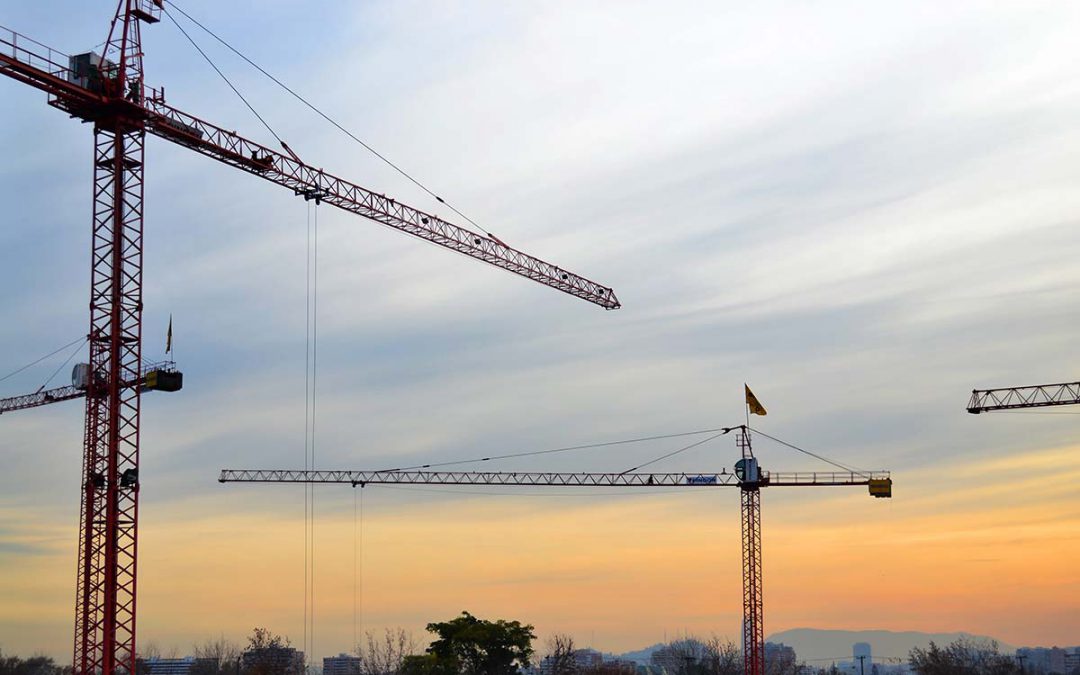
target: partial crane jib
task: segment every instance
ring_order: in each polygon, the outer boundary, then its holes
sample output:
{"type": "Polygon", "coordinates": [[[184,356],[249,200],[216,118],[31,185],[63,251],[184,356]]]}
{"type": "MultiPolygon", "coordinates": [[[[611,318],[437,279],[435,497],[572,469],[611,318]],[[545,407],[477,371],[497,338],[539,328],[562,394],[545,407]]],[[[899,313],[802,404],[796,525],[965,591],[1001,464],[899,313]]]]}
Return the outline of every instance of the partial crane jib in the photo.
{"type": "Polygon", "coordinates": [[[1080,382],[1061,383],[979,390],[973,390],[966,410],[972,414],[980,414],[984,412],[1015,410],[1072,405],[1080,405],[1080,382]]]}
{"type": "Polygon", "coordinates": [[[610,310],[622,307],[612,289],[511,247],[491,235],[476,232],[453,224],[440,217],[410,206],[384,194],[377,193],[265,146],[168,105],[158,96],[152,95],[146,101],[148,132],[292,190],[297,195],[311,200],[316,194],[320,201],[520,275],[610,310]]]}

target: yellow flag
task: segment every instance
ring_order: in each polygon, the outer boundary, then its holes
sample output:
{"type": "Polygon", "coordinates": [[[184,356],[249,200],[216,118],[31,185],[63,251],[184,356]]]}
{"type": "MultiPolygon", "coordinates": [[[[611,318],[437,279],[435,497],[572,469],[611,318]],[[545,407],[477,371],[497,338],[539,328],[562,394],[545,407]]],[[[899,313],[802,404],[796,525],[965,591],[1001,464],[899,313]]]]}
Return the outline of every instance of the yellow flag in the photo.
{"type": "Polygon", "coordinates": [[[167,336],[166,353],[170,353],[172,348],[172,318],[170,314],[170,316],[168,327],[167,336]]]}
{"type": "Polygon", "coordinates": [[[751,414],[759,415],[763,416],[767,415],[767,411],[746,384],[744,383],[746,403],[751,414]]]}

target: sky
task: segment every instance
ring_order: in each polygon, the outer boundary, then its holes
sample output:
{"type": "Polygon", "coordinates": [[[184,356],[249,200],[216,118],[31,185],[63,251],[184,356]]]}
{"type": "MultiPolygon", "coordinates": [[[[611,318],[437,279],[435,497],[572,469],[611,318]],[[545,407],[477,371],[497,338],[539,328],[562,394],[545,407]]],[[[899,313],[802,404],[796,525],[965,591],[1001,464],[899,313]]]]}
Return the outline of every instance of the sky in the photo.
{"type": "MultiPolygon", "coordinates": [[[[873,501],[862,488],[768,489],[762,495],[765,633],[797,628],[969,631],[1016,645],[1080,644],[1080,420],[1075,409],[973,416],[964,411],[971,389],[1076,380],[1080,309],[1080,193],[1074,188],[1080,157],[1080,8],[1073,3],[673,2],[217,2],[185,0],[179,5],[503,241],[614,288],[624,308],[611,312],[323,205],[317,211],[290,192],[155,138],[147,143],[144,356],[162,357],[169,315],[185,389],[143,398],[139,570],[139,642],[178,655],[219,634],[239,642],[263,625],[319,657],[350,650],[356,635],[402,626],[424,643],[423,625],[469,612],[532,623],[541,641],[559,631],[605,651],[630,650],[684,633],[738,637],[741,608],[737,490],[598,491],[323,487],[316,490],[314,638],[304,635],[304,498],[301,486],[217,484],[220,468],[298,468],[304,465],[306,249],[311,218],[319,222],[316,465],[325,468],[388,468],[741,424],[745,381],[770,411],[756,428],[851,466],[893,471],[894,499],[873,501]]],[[[45,94],[11,80],[0,82],[0,284],[0,377],[86,333],[92,131],[45,104],[45,94]]],[[[2,416],[0,430],[0,650],[71,660],[82,404],[70,402],[2,416]]],[[[309,163],[461,224],[448,210],[197,31],[191,33],[281,136],[309,163]]],[[[273,139],[168,20],[144,30],[147,82],[166,85],[170,104],[265,143],[273,139]]],[[[0,8],[0,25],[72,54],[104,42],[112,4],[43,0],[0,8]]],[[[622,471],[687,445],[682,438],[485,463],[484,470],[622,471]]],[[[651,466],[656,470],[710,472],[731,467],[739,452],[728,435],[651,466]]],[[[828,470],[827,466],[759,436],[754,450],[767,470],[828,470]]],[[[0,382],[0,397],[33,391],[62,363],[58,357],[0,382]]]]}

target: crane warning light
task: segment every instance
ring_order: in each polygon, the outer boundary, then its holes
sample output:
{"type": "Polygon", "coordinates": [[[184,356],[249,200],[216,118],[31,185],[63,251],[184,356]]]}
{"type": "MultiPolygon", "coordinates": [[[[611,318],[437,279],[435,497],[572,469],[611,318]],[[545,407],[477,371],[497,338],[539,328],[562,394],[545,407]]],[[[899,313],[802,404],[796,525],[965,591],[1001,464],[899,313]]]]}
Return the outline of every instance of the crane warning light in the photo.
{"type": "Polygon", "coordinates": [[[885,478],[883,479],[870,479],[868,483],[870,495],[876,498],[892,498],[892,482],[891,478],[885,478]]]}

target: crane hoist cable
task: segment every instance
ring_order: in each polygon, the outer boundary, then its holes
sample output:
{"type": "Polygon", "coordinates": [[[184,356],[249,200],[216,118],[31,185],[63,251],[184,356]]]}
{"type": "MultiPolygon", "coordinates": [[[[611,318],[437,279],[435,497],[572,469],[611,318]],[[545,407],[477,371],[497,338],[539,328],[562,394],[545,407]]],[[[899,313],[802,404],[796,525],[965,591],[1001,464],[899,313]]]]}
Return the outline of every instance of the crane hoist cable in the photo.
{"type": "Polygon", "coordinates": [[[725,435],[730,432],[732,428],[725,428],[719,433],[715,434],[707,438],[700,440],[671,452],[665,454],[654,459],[625,470],[621,472],[623,474],[635,471],[643,467],[648,466],[686,451],[704,444],[721,436],[725,435]]]}
{"type": "MultiPolygon", "coordinates": [[[[276,84],[296,99],[376,157],[437,201],[486,234],[498,240],[492,233],[430,189],[426,185],[354,134],[279,79],[260,66],[224,39],[186,12],[171,0],[165,0],[166,3],[225,47],[276,84]]],[[[169,15],[167,10],[163,10],[165,14],[169,15]]],[[[170,15],[170,19],[176,22],[170,15]]]]}
{"type": "Polygon", "coordinates": [[[88,340],[87,338],[84,338],[60,365],[53,372],[40,387],[38,391],[45,389],[49,384],[70,362],[81,350],[88,340]]]}
{"type": "Polygon", "coordinates": [[[222,79],[287,152],[299,161],[299,159],[265,119],[243,95],[215,63],[169,12],[163,10],[163,12],[191,44],[222,79]]]}
{"type": "Polygon", "coordinates": [[[7,374],[0,378],[0,383],[36,365],[77,344],[81,344],[86,341],[86,337],[80,337],[37,359],[7,374]]]}
{"type": "Polygon", "coordinates": [[[605,442],[560,447],[556,448],[488,456],[472,459],[429,463],[418,465],[379,470],[387,472],[407,471],[464,464],[559,453],[586,449],[590,449],[657,440],[682,437],[712,433],[723,431],[723,428],[715,428],[691,431],[648,436],[605,442]]]}
{"type": "Polygon", "coordinates": [[[867,470],[858,468],[840,463],[794,445],[765,433],[755,428],[749,428],[752,432],[769,439],[784,446],[817,459],[848,472],[865,475],[869,476],[872,472],[867,470]]]}

